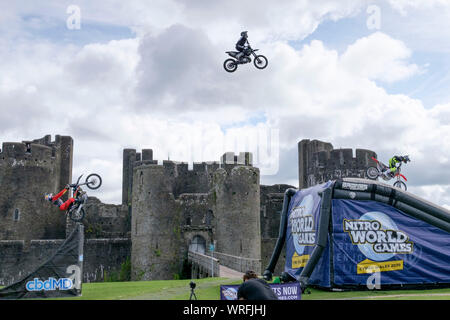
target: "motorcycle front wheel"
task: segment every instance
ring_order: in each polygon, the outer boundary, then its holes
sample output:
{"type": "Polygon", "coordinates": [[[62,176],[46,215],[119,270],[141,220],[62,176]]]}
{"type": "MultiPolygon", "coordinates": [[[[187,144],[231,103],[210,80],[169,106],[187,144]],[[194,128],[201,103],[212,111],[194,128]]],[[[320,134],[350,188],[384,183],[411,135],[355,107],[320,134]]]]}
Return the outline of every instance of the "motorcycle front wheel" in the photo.
{"type": "Polygon", "coordinates": [[[79,211],[76,209],[69,211],[69,217],[72,221],[77,222],[78,222],[82,221],[85,216],[85,212],[84,208],[81,208],[79,211]]]}
{"type": "Polygon", "coordinates": [[[404,191],[407,191],[407,187],[405,183],[402,181],[397,181],[394,183],[394,187],[396,187],[404,191]]]}
{"type": "Polygon", "coordinates": [[[380,174],[378,169],[374,167],[369,167],[366,172],[368,178],[372,180],[376,180],[378,178],[379,174],[380,174]]]}
{"type": "Polygon", "coordinates": [[[262,55],[259,55],[255,57],[254,62],[255,67],[259,69],[263,69],[267,67],[268,63],[268,61],[266,57],[262,55]]]}
{"type": "Polygon", "coordinates": [[[88,188],[94,190],[98,189],[102,184],[102,180],[100,176],[97,174],[93,173],[93,174],[88,175],[85,182],[88,188]]]}
{"type": "Polygon", "coordinates": [[[237,67],[237,64],[235,60],[233,59],[228,59],[226,60],[225,60],[223,65],[224,69],[228,72],[232,72],[236,71],[237,67]]]}

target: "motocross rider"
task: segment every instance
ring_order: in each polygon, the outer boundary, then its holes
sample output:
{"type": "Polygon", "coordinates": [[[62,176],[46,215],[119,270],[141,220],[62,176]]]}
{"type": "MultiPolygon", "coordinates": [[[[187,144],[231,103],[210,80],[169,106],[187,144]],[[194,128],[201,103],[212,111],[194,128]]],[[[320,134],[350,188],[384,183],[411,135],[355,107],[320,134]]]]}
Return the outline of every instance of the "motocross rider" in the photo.
{"type": "Polygon", "coordinates": [[[239,62],[240,60],[244,54],[247,55],[250,53],[250,50],[248,46],[245,45],[248,43],[248,38],[247,31],[244,31],[240,33],[241,37],[236,44],[236,50],[239,51],[239,52],[236,57],[238,60],[239,62]]]}
{"type": "Polygon", "coordinates": [[[389,159],[389,167],[385,168],[384,175],[390,178],[394,176],[395,172],[396,171],[398,167],[397,165],[402,162],[406,162],[410,161],[408,156],[396,156],[396,155],[389,159]]]}
{"type": "Polygon", "coordinates": [[[77,200],[72,197],[67,200],[68,201],[63,202],[60,198],[70,189],[70,185],[66,185],[66,187],[58,193],[59,194],[54,195],[50,193],[45,194],[45,200],[52,202],[54,205],[58,206],[61,211],[65,211],[65,210],[69,209],[72,204],[77,201],[77,200]]]}

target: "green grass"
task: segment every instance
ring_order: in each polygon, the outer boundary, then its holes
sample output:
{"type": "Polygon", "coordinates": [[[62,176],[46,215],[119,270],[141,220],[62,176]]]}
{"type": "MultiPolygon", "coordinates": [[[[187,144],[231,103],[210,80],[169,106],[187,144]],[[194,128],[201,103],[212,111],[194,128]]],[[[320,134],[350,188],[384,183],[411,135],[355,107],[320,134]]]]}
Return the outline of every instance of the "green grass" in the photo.
{"type": "MultiPolygon", "coordinates": [[[[191,280],[156,280],[152,281],[120,282],[86,283],[82,284],[82,297],[64,298],[61,299],[80,300],[115,300],[119,299],[130,300],[189,300],[191,292],[189,284],[191,280]]],[[[196,286],[195,293],[199,300],[219,300],[220,296],[219,287],[224,284],[240,284],[241,280],[235,281],[231,281],[225,278],[206,278],[202,279],[195,279],[196,286]]]]}
{"type": "MultiPolygon", "coordinates": [[[[60,298],[66,300],[176,300],[189,300],[191,291],[189,284],[191,280],[156,280],[154,281],[116,282],[86,283],[83,284],[81,297],[65,298],[60,298]]],[[[344,299],[357,300],[361,299],[378,300],[450,300],[450,288],[441,289],[425,290],[353,291],[335,292],[325,291],[311,288],[307,290],[311,294],[305,293],[302,296],[302,300],[313,300],[344,299]]],[[[203,279],[195,279],[196,286],[195,291],[196,295],[199,300],[220,300],[219,285],[240,284],[242,280],[232,280],[224,278],[205,278],[203,279]]]]}

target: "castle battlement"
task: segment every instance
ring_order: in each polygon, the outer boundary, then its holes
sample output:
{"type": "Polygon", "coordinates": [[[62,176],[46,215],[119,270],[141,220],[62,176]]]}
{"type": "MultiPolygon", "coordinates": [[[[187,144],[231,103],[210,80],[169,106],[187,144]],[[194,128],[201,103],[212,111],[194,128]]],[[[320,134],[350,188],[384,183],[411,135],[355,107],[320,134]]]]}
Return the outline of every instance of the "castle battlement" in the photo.
{"type": "Polygon", "coordinates": [[[46,161],[50,162],[55,159],[54,153],[52,148],[47,146],[38,144],[31,143],[3,142],[0,154],[0,160],[10,160],[8,159],[31,161],[40,161],[38,162],[46,161]]]}
{"type": "Polygon", "coordinates": [[[298,146],[299,156],[299,188],[306,188],[319,183],[333,179],[345,177],[365,177],[366,169],[370,166],[376,165],[371,157],[377,158],[376,152],[365,149],[356,149],[354,153],[352,148],[344,148],[334,149],[331,143],[315,140],[310,140],[306,139],[299,142],[298,146]]]}
{"type": "Polygon", "coordinates": [[[241,165],[252,166],[253,162],[253,158],[252,153],[248,152],[241,152],[237,155],[236,155],[232,152],[226,152],[221,158],[221,164],[241,165]]]}
{"type": "Polygon", "coordinates": [[[376,157],[376,153],[372,151],[364,149],[355,149],[356,157],[353,156],[353,149],[349,148],[341,148],[339,149],[334,149],[330,151],[319,151],[312,154],[312,158],[316,163],[319,168],[325,168],[334,169],[351,166],[367,166],[369,161],[372,157],[376,157]]]}
{"type": "MultiPolygon", "coordinates": [[[[57,153],[63,145],[70,147],[72,146],[73,142],[71,137],[67,136],[56,135],[54,141],[51,140],[51,135],[47,135],[42,138],[29,141],[15,142],[3,142],[0,151],[0,160],[12,159],[21,160],[46,161],[51,161],[55,159],[57,153]]],[[[70,153],[72,150],[65,150],[70,153]]]]}
{"type": "Polygon", "coordinates": [[[178,173],[187,172],[211,172],[223,166],[221,165],[241,165],[252,166],[253,160],[252,152],[241,152],[237,155],[232,152],[226,152],[220,159],[220,161],[213,161],[193,162],[192,168],[189,168],[189,164],[187,162],[170,160],[163,160],[161,165],[158,161],[153,159],[153,149],[143,149],[141,153],[136,151],[136,149],[124,149],[124,162],[127,157],[134,167],[146,165],[155,165],[163,167],[167,169],[176,169],[178,173]]]}

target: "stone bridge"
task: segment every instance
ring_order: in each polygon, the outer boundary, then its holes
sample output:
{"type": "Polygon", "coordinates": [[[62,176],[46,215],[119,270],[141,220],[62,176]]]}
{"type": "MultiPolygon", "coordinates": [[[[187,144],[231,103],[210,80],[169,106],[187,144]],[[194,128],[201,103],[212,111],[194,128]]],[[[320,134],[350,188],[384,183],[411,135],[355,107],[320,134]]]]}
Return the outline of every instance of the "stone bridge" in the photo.
{"type": "Polygon", "coordinates": [[[207,277],[222,277],[236,279],[242,279],[243,274],[248,270],[252,270],[261,275],[261,259],[251,259],[217,252],[213,252],[213,256],[200,253],[195,251],[189,250],[188,255],[188,260],[191,265],[191,278],[195,279],[207,277]]]}

